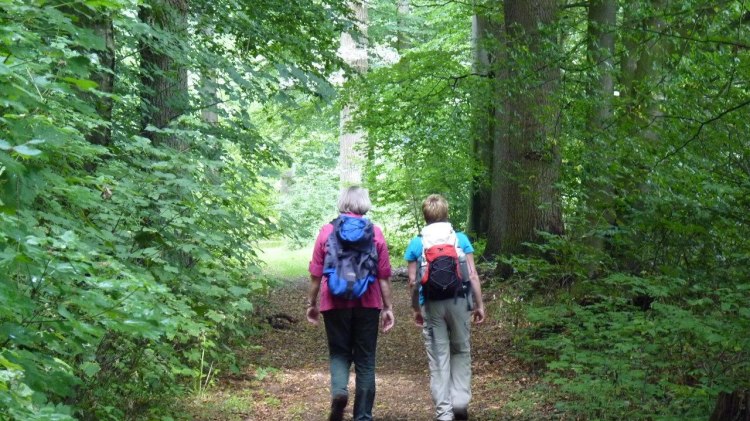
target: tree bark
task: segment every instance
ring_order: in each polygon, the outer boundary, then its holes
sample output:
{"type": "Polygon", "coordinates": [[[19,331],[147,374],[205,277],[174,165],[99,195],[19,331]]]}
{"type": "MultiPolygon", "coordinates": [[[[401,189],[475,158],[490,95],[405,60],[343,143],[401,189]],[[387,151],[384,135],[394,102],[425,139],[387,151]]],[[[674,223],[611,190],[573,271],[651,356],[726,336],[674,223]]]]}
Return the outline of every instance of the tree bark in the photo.
{"type": "Polygon", "coordinates": [[[175,136],[157,134],[144,129],[150,125],[158,129],[166,128],[172,121],[186,112],[189,106],[187,68],[180,54],[181,48],[179,40],[184,40],[187,35],[187,24],[188,4],[186,0],[151,0],[148,6],[142,6],[139,13],[141,20],[148,24],[157,31],[171,35],[158,40],[152,39],[142,43],[141,52],[141,79],[143,87],[142,100],[144,104],[143,125],[145,137],[150,137],[156,144],[164,144],[180,151],[187,146],[175,136]]]}
{"type": "Polygon", "coordinates": [[[604,125],[612,116],[612,100],[614,92],[614,79],[613,75],[615,47],[615,31],[617,7],[617,0],[590,0],[588,14],[588,54],[589,62],[596,70],[596,83],[591,85],[589,93],[594,100],[595,106],[590,109],[588,119],[590,129],[595,132],[599,132],[603,129],[604,125]]]}
{"type": "MultiPolygon", "coordinates": [[[[348,126],[352,119],[351,114],[357,104],[345,104],[340,114],[339,159],[340,183],[344,186],[358,184],[362,182],[361,158],[357,154],[356,146],[365,136],[364,132],[358,130],[351,132],[348,126]]],[[[368,19],[366,3],[356,0],[349,5],[353,9],[361,37],[355,39],[353,35],[348,33],[342,33],[340,53],[345,61],[349,65],[360,74],[366,73],[368,69],[367,44],[366,40],[368,19]]]]}
{"type": "Polygon", "coordinates": [[[402,29],[406,25],[407,19],[411,12],[410,9],[410,0],[398,0],[398,4],[397,8],[398,12],[398,24],[397,35],[396,50],[400,53],[404,50],[410,46],[410,41],[407,36],[402,29]]]}
{"type": "MultiPolygon", "coordinates": [[[[621,60],[621,69],[620,73],[622,89],[621,95],[624,99],[628,107],[628,114],[636,116],[646,116],[646,120],[650,120],[659,115],[658,103],[657,99],[658,91],[653,83],[664,58],[664,41],[648,33],[639,32],[635,34],[623,33],[624,55],[621,60]],[[646,112],[636,112],[640,109],[646,112]]],[[[659,32],[664,30],[665,23],[662,18],[655,16],[643,19],[640,25],[650,31],[659,32]]],[[[637,17],[632,16],[633,8],[638,4],[629,4],[624,8],[626,21],[638,21],[637,17]]],[[[656,12],[663,10],[667,4],[668,0],[651,0],[653,8],[656,12]]],[[[655,141],[655,135],[648,129],[642,134],[655,141]]]]}
{"type": "Polygon", "coordinates": [[[202,98],[206,105],[201,110],[201,120],[211,125],[214,125],[218,123],[218,116],[216,104],[218,102],[218,98],[215,78],[210,73],[203,76],[201,89],[202,93],[202,98]]]}
{"type": "Polygon", "coordinates": [[[493,22],[486,16],[475,14],[472,18],[472,27],[473,73],[479,76],[481,91],[476,93],[473,108],[473,155],[479,169],[475,174],[469,212],[468,230],[481,238],[486,238],[490,223],[490,195],[491,191],[490,182],[493,159],[493,149],[496,127],[496,109],[497,101],[496,84],[494,79],[497,73],[494,68],[497,60],[504,52],[499,38],[501,26],[493,22]],[[490,52],[490,47],[494,47],[494,54],[490,52]],[[493,92],[489,96],[486,92],[493,92]]]}
{"type": "Polygon", "coordinates": [[[714,410],[709,421],[722,421],[726,420],[739,421],[750,421],[750,391],[746,390],[741,390],[730,393],[722,392],[720,393],[714,410]]]}
{"type": "Polygon", "coordinates": [[[103,38],[105,46],[104,50],[96,52],[101,69],[92,75],[92,80],[98,84],[98,91],[106,95],[99,95],[92,99],[95,103],[96,110],[98,114],[106,123],[93,129],[87,138],[92,143],[104,146],[108,146],[111,142],[111,127],[113,103],[111,96],[114,90],[115,60],[115,44],[113,23],[110,17],[99,17],[94,20],[91,26],[95,33],[103,38]]]}
{"type": "MultiPolygon", "coordinates": [[[[560,71],[553,59],[544,50],[545,46],[556,44],[555,34],[548,27],[556,17],[556,0],[506,0],[504,4],[506,33],[510,57],[527,57],[509,61],[507,70],[509,79],[519,90],[508,97],[503,111],[499,118],[507,123],[505,130],[497,136],[493,149],[494,155],[491,200],[491,220],[486,253],[505,255],[529,253],[523,243],[539,241],[539,231],[557,234],[564,233],[560,193],[556,185],[559,179],[561,162],[556,121],[559,116],[559,108],[555,103],[555,94],[560,80],[560,71]],[[521,66],[532,66],[525,71],[521,73],[521,66]]],[[[498,271],[501,276],[508,275],[508,268],[500,265],[498,271]]]]}

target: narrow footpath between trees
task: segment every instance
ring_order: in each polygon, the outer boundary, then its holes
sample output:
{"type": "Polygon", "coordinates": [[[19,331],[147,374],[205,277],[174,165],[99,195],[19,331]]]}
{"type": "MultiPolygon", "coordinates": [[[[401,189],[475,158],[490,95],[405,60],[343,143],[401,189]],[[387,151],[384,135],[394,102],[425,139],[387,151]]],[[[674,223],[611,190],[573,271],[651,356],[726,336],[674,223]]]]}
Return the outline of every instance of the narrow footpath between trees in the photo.
{"type": "MultiPolygon", "coordinates": [[[[191,417],[200,420],[285,420],[318,421],[327,419],[329,405],[327,351],[323,325],[311,326],[303,317],[307,280],[298,278],[273,291],[257,313],[267,326],[263,333],[240,351],[247,367],[241,376],[224,376],[200,398],[196,398],[190,407],[191,417]]],[[[392,331],[378,338],[377,394],[373,417],[380,421],[432,420],[433,409],[429,391],[429,376],[426,357],[421,340],[421,331],[412,323],[409,310],[408,287],[404,281],[393,281],[393,290],[396,325],[392,331]]],[[[517,393],[533,386],[535,381],[512,355],[510,334],[494,315],[501,300],[493,298],[493,291],[486,291],[485,298],[489,319],[484,325],[472,327],[473,395],[470,415],[473,420],[534,420],[551,418],[550,409],[534,402],[527,397],[522,400],[517,399],[517,393]]],[[[353,391],[353,370],[350,379],[350,391],[353,391]]]]}

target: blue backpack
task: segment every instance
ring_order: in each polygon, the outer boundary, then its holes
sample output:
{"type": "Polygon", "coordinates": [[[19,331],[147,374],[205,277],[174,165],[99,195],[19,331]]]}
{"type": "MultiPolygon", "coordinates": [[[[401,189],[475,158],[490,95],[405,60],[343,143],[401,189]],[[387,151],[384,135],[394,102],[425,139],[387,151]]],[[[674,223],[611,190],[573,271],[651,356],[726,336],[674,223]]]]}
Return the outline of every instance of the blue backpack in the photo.
{"type": "Polygon", "coordinates": [[[377,272],[378,256],[374,239],[374,227],[371,221],[361,218],[342,215],[331,222],[334,228],[327,241],[323,275],[327,276],[329,289],[332,295],[348,299],[357,299],[362,297],[371,283],[375,281],[377,272]]]}

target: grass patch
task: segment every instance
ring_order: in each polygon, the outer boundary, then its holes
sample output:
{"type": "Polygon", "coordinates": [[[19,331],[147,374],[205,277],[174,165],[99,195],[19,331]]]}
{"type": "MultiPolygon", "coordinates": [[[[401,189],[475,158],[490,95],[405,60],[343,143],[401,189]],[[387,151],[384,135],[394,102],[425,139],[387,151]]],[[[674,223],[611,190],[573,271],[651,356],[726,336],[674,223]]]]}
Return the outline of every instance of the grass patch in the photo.
{"type": "Polygon", "coordinates": [[[270,276],[283,279],[308,277],[308,265],[311,258],[313,245],[310,244],[301,248],[294,248],[289,244],[282,240],[268,240],[259,243],[260,249],[259,257],[265,263],[264,273],[270,276]]]}
{"type": "Polygon", "coordinates": [[[241,421],[246,420],[251,413],[254,407],[255,396],[249,393],[241,393],[229,390],[225,391],[214,391],[202,397],[186,401],[187,415],[176,418],[180,420],[212,420],[241,421]]]}

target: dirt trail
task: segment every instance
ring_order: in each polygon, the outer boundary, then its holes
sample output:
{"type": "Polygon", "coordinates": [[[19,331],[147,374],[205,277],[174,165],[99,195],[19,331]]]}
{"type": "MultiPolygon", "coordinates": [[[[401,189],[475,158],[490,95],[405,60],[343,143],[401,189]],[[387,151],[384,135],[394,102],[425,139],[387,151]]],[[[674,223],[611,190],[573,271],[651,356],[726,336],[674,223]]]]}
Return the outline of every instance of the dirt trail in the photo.
{"type": "MultiPolygon", "coordinates": [[[[320,421],[327,419],[329,404],[327,354],[324,327],[307,324],[304,314],[307,280],[297,280],[272,292],[260,311],[262,319],[269,323],[268,328],[256,338],[242,357],[249,366],[243,375],[225,378],[205,395],[192,403],[190,411],[193,419],[208,420],[270,420],[320,421]]],[[[393,289],[396,324],[392,331],[379,337],[376,375],[377,395],[373,415],[376,420],[387,421],[406,420],[423,421],[432,420],[433,408],[429,392],[429,374],[420,332],[410,318],[408,287],[404,282],[393,282],[393,289]]],[[[549,419],[549,411],[527,400],[521,401],[514,398],[516,393],[531,386],[534,381],[510,355],[510,339],[508,333],[492,315],[500,301],[492,300],[492,292],[486,294],[489,319],[484,325],[472,327],[473,385],[473,399],[470,408],[471,420],[524,420],[549,419]]],[[[353,371],[350,378],[350,394],[353,389],[353,371]]]]}

